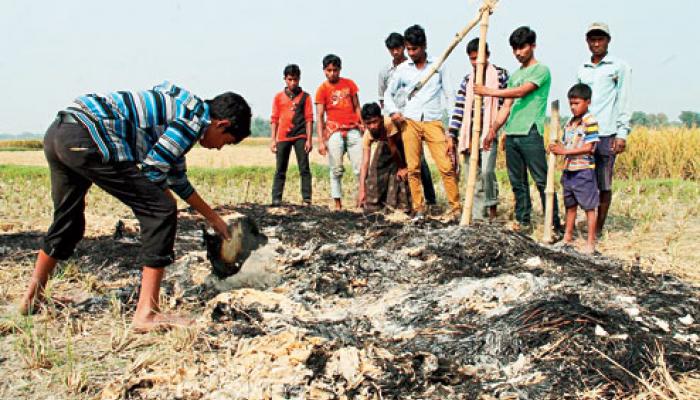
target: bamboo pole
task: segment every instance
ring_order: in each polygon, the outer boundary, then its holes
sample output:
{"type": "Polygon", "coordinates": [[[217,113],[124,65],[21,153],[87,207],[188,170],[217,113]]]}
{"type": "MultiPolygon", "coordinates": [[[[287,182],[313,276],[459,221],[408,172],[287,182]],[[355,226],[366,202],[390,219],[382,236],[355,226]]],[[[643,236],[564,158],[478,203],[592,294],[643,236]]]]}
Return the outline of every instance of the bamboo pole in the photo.
{"type": "Polygon", "coordinates": [[[430,68],[428,72],[412,90],[408,95],[408,99],[411,99],[432,77],[443,64],[454,49],[464,38],[481,20],[483,14],[492,12],[498,0],[484,0],[484,6],[479,9],[479,12],[476,17],[471,20],[464,28],[455,35],[455,37],[442,54],[430,68]]]}
{"type": "MultiPolygon", "coordinates": [[[[460,223],[462,226],[471,224],[476,181],[480,149],[480,145],[482,128],[482,114],[483,96],[475,94],[473,104],[474,115],[472,119],[470,153],[469,161],[470,165],[464,202],[460,223]]],[[[486,41],[490,14],[488,6],[488,1],[484,1],[484,7],[481,16],[480,35],[476,69],[475,82],[476,85],[483,85],[485,80],[486,46],[486,41]]],[[[466,113],[471,113],[471,109],[466,109],[470,106],[465,101],[464,116],[469,115],[466,113]]]]}
{"type": "MultiPolygon", "coordinates": [[[[554,201],[555,189],[554,178],[556,166],[556,155],[549,151],[548,158],[548,168],[545,192],[546,199],[545,206],[545,213],[543,235],[543,243],[553,243],[552,230],[554,210],[554,201]]],[[[557,99],[551,103],[550,139],[549,144],[558,142],[560,128],[559,103],[557,99]]]]}

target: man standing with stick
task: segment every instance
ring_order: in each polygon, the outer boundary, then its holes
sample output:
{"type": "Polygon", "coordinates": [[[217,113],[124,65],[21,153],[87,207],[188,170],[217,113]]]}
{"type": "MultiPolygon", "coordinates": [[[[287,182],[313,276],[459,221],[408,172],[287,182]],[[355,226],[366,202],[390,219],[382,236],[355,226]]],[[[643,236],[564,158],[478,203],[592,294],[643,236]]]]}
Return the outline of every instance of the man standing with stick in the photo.
{"type": "MultiPolygon", "coordinates": [[[[453,138],[458,138],[458,153],[469,153],[471,146],[471,135],[475,109],[474,90],[478,48],[480,39],[476,37],[467,44],[466,51],[472,66],[472,73],[467,74],[458,89],[448,131],[453,138]]],[[[495,219],[497,213],[498,197],[498,185],[495,173],[497,146],[492,146],[491,150],[482,152],[480,148],[479,164],[476,179],[476,190],[474,194],[473,219],[483,219],[487,217],[491,220],[495,219]]],[[[497,89],[506,89],[509,76],[507,70],[489,63],[489,54],[488,43],[485,47],[485,86],[497,89]]],[[[503,104],[503,98],[486,97],[481,108],[483,122],[481,131],[480,146],[495,120],[499,109],[503,104]]],[[[469,170],[469,157],[465,157],[467,175],[469,170]]]]}
{"type": "MultiPolygon", "coordinates": [[[[404,37],[395,31],[389,35],[385,41],[385,45],[393,60],[381,69],[378,82],[379,92],[379,101],[382,108],[384,108],[384,94],[388,86],[389,81],[398,66],[406,61],[404,37]]],[[[421,180],[426,203],[429,207],[436,204],[436,195],[430,170],[424,156],[421,156],[421,180]]],[[[402,112],[406,102],[404,94],[392,100],[402,112]]]]}
{"type": "Polygon", "coordinates": [[[425,140],[441,175],[449,204],[448,218],[453,219],[458,218],[461,210],[456,174],[451,158],[454,153],[454,144],[451,137],[446,134],[441,120],[443,111],[448,105],[449,97],[453,94],[444,66],[439,69],[436,76],[426,82],[422,89],[407,101],[402,112],[394,101],[400,91],[409,94],[427,73],[434,62],[426,53],[427,43],[425,32],[419,25],[413,25],[406,30],[404,35],[407,51],[410,59],[399,66],[391,79],[384,97],[386,111],[394,122],[402,126],[402,136],[408,170],[408,177],[414,212],[416,221],[423,219],[425,211],[421,180],[420,160],[425,140]]]}
{"type": "Polygon", "coordinates": [[[597,236],[601,235],[611,202],[612,196],[612,179],[615,160],[617,155],[625,151],[627,137],[630,131],[630,116],[629,93],[631,69],[626,62],[608,54],[608,47],[611,40],[610,31],[608,25],[603,23],[593,23],[587,31],[586,38],[592,57],[580,67],[578,73],[578,82],[586,84],[591,87],[593,93],[590,108],[592,114],[596,116],[599,124],[599,135],[600,141],[595,150],[595,167],[600,195],[600,201],[597,217],[597,236]]]}
{"type": "MultiPolygon", "coordinates": [[[[536,33],[528,27],[524,26],[517,29],[511,34],[509,41],[515,56],[522,65],[510,78],[507,89],[494,89],[481,85],[475,85],[474,94],[506,98],[504,104],[484,141],[484,150],[488,151],[496,138],[496,134],[503,124],[506,135],[506,160],[509,178],[515,198],[515,214],[517,222],[514,229],[528,234],[532,232],[531,217],[531,204],[527,171],[529,171],[536,183],[544,210],[545,204],[545,190],[547,174],[547,165],[543,137],[547,100],[551,84],[551,77],[549,69],[538,62],[534,55],[536,44],[536,33]]],[[[556,230],[560,233],[562,229],[557,210],[557,200],[555,195],[553,223],[556,230]]]]}

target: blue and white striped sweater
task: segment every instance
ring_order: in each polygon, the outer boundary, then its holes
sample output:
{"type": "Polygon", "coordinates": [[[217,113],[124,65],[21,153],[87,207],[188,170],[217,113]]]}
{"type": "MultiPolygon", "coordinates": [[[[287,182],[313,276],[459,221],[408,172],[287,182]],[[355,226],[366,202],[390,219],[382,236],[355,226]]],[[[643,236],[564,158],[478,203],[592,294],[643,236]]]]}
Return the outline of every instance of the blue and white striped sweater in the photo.
{"type": "Polygon", "coordinates": [[[132,161],[140,163],[145,176],[162,187],[169,187],[185,200],[195,191],[187,178],[185,155],[197,141],[210,122],[208,105],[203,101],[189,92],[170,83],[165,82],[148,91],[132,92],[121,91],[105,94],[90,94],[77,98],[72,106],[65,110],[80,120],[89,131],[101,154],[104,162],[115,162],[132,161]]]}

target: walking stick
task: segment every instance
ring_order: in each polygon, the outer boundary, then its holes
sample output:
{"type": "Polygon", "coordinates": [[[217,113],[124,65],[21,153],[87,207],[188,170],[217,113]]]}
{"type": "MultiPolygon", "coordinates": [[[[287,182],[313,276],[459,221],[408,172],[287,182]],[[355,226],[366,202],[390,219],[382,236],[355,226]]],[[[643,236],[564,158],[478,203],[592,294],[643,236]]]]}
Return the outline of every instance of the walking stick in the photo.
{"type": "Polygon", "coordinates": [[[409,100],[424,86],[426,82],[432,78],[432,77],[442,65],[454,49],[475,26],[482,20],[484,13],[492,13],[498,0],[484,0],[484,4],[480,9],[478,15],[467,24],[467,26],[457,33],[454,39],[438,59],[431,67],[426,75],[411,91],[408,96],[409,100]]]}
{"type": "MultiPolygon", "coordinates": [[[[546,199],[543,235],[543,243],[553,243],[552,230],[554,210],[554,198],[555,192],[554,183],[554,179],[556,164],[556,155],[549,151],[548,158],[548,165],[547,178],[545,192],[546,199]]],[[[558,142],[560,128],[559,103],[557,99],[551,103],[550,139],[549,144],[558,142]]]]}
{"type": "MultiPolygon", "coordinates": [[[[463,210],[461,216],[460,225],[464,226],[472,224],[472,213],[480,149],[480,145],[482,128],[482,114],[483,96],[476,94],[473,102],[474,116],[472,119],[470,153],[469,163],[470,164],[463,210]]],[[[475,82],[476,85],[484,85],[484,76],[486,52],[486,40],[489,21],[491,2],[485,0],[481,15],[480,36],[477,60],[475,82]]],[[[467,109],[469,106],[465,100],[464,115],[468,115],[472,111],[467,109]]],[[[465,130],[469,127],[463,127],[465,130]]]]}

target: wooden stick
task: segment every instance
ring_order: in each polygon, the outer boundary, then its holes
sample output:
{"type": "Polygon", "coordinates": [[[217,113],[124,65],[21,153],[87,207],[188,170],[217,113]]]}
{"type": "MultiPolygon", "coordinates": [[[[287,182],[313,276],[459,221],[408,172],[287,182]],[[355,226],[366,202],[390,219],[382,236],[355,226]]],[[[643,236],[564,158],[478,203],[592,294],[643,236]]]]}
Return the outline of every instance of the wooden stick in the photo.
{"type": "MultiPolygon", "coordinates": [[[[556,166],[556,155],[549,151],[548,158],[548,168],[545,192],[546,200],[543,236],[542,242],[547,243],[553,243],[552,230],[554,210],[554,201],[555,191],[554,178],[556,166]]],[[[555,99],[551,104],[550,138],[549,143],[556,143],[558,140],[560,129],[559,101],[555,99]]]]}
{"type": "MultiPolygon", "coordinates": [[[[475,94],[473,104],[474,116],[472,120],[471,134],[470,155],[469,161],[470,165],[467,181],[467,186],[461,218],[460,225],[470,225],[472,222],[472,213],[479,157],[482,126],[482,114],[483,96],[475,94]]],[[[475,85],[483,85],[485,78],[486,50],[486,41],[490,12],[482,12],[481,17],[480,33],[475,80],[475,85]]],[[[469,106],[465,100],[464,112],[463,115],[465,116],[472,112],[468,108],[469,106]]],[[[488,2],[484,1],[484,9],[488,9],[487,6],[488,2]]]]}
{"type": "Polygon", "coordinates": [[[479,10],[479,14],[467,24],[467,26],[457,33],[452,41],[435,63],[430,68],[427,74],[411,91],[408,96],[409,100],[426,84],[443,64],[454,49],[464,38],[479,22],[481,20],[484,13],[491,13],[495,7],[498,0],[484,0],[484,6],[479,10]]]}

